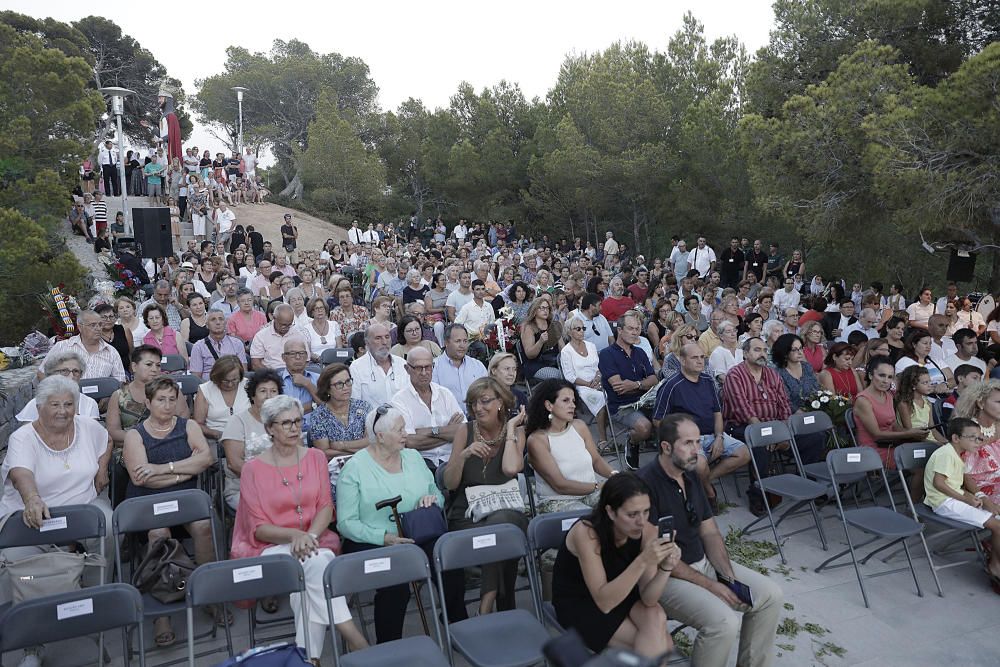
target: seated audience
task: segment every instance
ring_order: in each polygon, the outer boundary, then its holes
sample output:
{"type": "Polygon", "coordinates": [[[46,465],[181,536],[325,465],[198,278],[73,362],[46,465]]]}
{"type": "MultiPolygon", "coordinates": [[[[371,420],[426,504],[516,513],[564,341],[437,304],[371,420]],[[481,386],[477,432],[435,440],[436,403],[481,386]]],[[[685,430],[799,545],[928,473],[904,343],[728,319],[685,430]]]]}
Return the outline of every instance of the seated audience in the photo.
{"type": "Polygon", "coordinates": [[[512,393],[515,403],[514,412],[519,411],[521,407],[525,407],[529,404],[527,397],[523,390],[515,386],[518,373],[518,364],[516,356],[510,353],[502,352],[493,355],[487,368],[488,375],[497,380],[512,393]]]}
{"type": "Polygon", "coordinates": [[[598,446],[599,451],[603,451],[607,445],[607,402],[602,387],[598,353],[596,347],[585,339],[585,324],[579,316],[571,316],[565,324],[568,341],[560,353],[560,367],[564,378],[574,386],[583,403],[596,419],[599,439],[598,446]]]}
{"type": "MultiPolygon", "coordinates": [[[[46,355],[41,367],[41,373],[46,377],[61,376],[78,382],[86,368],[86,360],[78,350],[72,349],[63,349],[46,355]]],[[[88,395],[78,391],[78,403],[76,412],[79,416],[99,419],[100,415],[98,403],[88,395]]],[[[32,422],[38,419],[37,396],[29,401],[14,418],[20,422],[32,422]]]]}
{"type": "Polygon", "coordinates": [[[897,421],[893,395],[893,386],[897,376],[889,357],[879,356],[869,360],[865,375],[867,388],[858,394],[854,403],[854,418],[858,445],[876,448],[886,467],[895,468],[890,446],[899,443],[924,441],[928,435],[928,429],[903,429],[897,421]]]}
{"type": "Polygon", "coordinates": [[[553,319],[551,300],[540,296],[532,302],[524,322],[520,327],[522,352],[524,359],[522,372],[526,381],[530,381],[536,378],[543,379],[547,377],[558,376],[557,359],[564,344],[562,336],[562,325],[553,319]],[[546,367],[548,375],[539,375],[546,367]]]}
{"type": "Polygon", "coordinates": [[[245,370],[247,364],[246,349],[242,341],[234,336],[226,334],[226,315],[218,306],[214,305],[208,311],[206,323],[208,334],[193,345],[190,355],[189,372],[201,378],[210,376],[213,364],[223,356],[235,356],[245,370]]]}
{"type": "Polygon", "coordinates": [[[368,445],[368,439],[364,429],[365,420],[372,407],[366,401],[352,398],[352,386],[353,382],[348,365],[336,363],[325,367],[316,383],[316,394],[319,401],[312,415],[309,437],[311,445],[323,452],[328,460],[335,457],[349,456],[368,445]]]}
{"type": "Polygon", "coordinates": [[[610,417],[618,427],[629,431],[627,459],[634,468],[637,464],[639,447],[652,433],[652,425],[649,419],[640,409],[626,406],[639,400],[643,395],[657,384],[656,374],[646,353],[638,347],[638,341],[641,336],[641,319],[635,311],[628,311],[618,323],[618,334],[614,343],[599,353],[599,364],[602,386],[607,397],[607,407],[610,417]]]}
{"type": "Polygon", "coordinates": [[[244,413],[250,406],[246,390],[243,365],[238,357],[230,355],[221,357],[213,364],[208,381],[199,385],[195,398],[192,418],[199,424],[206,439],[219,441],[228,423],[235,414],[244,413]]]}
{"type": "Polygon", "coordinates": [[[1000,420],[1000,380],[989,380],[971,385],[962,391],[954,412],[954,417],[967,417],[975,420],[981,428],[983,440],[976,449],[964,453],[963,458],[965,462],[965,477],[973,493],[982,493],[995,504],[1000,504],[1000,438],[997,434],[997,425],[1000,420]]]}
{"type": "Polygon", "coordinates": [[[254,373],[246,382],[244,388],[249,401],[249,407],[243,412],[235,414],[226,425],[221,437],[226,463],[224,470],[225,478],[223,490],[223,497],[230,508],[234,509],[238,506],[240,497],[240,482],[242,470],[246,462],[258,456],[271,446],[271,441],[264,427],[261,415],[261,409],[265,401],[282,393],[282,379],[275,370],[265,369],[254,373]]]}
{"type": "Polygon", "coordinates": [[[852,401],[863,388],[863,381],[858,370],[854,367],[855,349],[852,345],[844,342],[835,342],[829,349],[824,361],[825,367],[817,377],[820,388],[845,396],[849,397],[852,401]]]}

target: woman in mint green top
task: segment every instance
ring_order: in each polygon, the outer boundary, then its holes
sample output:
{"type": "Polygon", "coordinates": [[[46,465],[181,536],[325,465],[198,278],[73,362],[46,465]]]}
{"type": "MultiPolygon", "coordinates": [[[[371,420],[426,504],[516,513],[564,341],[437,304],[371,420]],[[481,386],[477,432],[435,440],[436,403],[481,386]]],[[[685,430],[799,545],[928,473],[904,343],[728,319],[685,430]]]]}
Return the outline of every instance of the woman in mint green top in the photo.
{"type": "MultiPolygon", "coordinates": [[[[348,553],[413,541],[398,536],[390,508],[375,510],[375,503],[401,495],[398,511],[403,514],[418,507],[443,506],[444,498],[419,451],[406,448],[406,433],[402,413],[387,405],[370,412],[366,420],[369,445],[352,456],[344,465],[337,482],[337,529],[341,536],[343,552],[348,553]]],[[[374,617],[377,642],[382,643],[401,638],[411,588],[406,584],[377,590],[374,601],[374,617]]],[[[445,573],[446,596],[449,601],[449,621],[465,619],[462,569],[445,573]]]]}

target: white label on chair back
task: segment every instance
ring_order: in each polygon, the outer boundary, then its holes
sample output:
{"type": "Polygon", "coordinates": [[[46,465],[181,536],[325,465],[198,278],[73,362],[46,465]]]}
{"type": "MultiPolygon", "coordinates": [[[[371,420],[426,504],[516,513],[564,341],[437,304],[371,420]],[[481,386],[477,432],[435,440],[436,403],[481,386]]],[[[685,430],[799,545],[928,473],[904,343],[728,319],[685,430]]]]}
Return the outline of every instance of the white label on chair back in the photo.
{"type": "Polygon", "coordinates": [[[369,574],[391,570],[391,558],[385,558],[369,559],[364,561],[364,573],[369,574]]]}
{"type": "Polygon", "coordinates": [[[240,583],[264,578],[263,577],[262,568],[261,564],[252,566],[237,568],[232,571],[233,583],[240,583]]]}
{"type": "Polygon", "coordinates": [[[90,394],[97,393],[100,388],[94,385],[88,385],[90,386],[85,386],[80,389],[83,394],[90,394]]]}
{"type": "Polygon", "coordinates": [[[66,529],[68,525],[67,521],[67,517],[63,516],[64,517],[57,517],[43,520],[39,530],[41,532],[66,529]]]}
{"type": "Polygon", "coordinates": [[[491,533],[492,534],[487,534],[473,537],[472,544],[473,550],[478,549],[496,546],[496,535],[491,533]]]}
{"type": "Polygon", "coordinates": [[[93,614],[93,598],[88,598],[57,605],[57,620],[63,620],[84,615],[93,614]]]}
{"type": "Polygon", "coordinates": [[[562,520],[561,525],[562,532],[568,531],[575,523],[579,519],[575,518],[568,518],[562,520]]]}
{"type": "Polygon", "coordinates": [[[847,462],[854,462],[861,463],[861,453],[847,453],[846,458],[847,462]]]}
{"type": "Polygon", "coordinates": [[[917,449],[913,451],[913,455],[914,459],[919,459],[926,458],[926,449],[917,449]]]}
{"type": "Polygon", "coordinates": [[[166,357],[162,357],[160,361],[161,364],[163,364],[167,362],[167,358],[166,357]]]}
{"type": "Polygon", "coordinates": [[[154,516],[162,514],[171,513],[179,511],[178,501],[174,500],[175,501],[169,501],[153,504],[153,510],[154,516]]]}
{"type": "Polygon", "coordinates": [[[803,419],[803,424],[809,425],[810,424],[814,424],[815,422],[815,416],[805,416],[803,419]]]}
{"type": "Polygon", "coordinates": [[[771,427],[765,427],[761,429],[761,435],[764,436],[769,436],[773,434],[773,428],[771,427]]]}

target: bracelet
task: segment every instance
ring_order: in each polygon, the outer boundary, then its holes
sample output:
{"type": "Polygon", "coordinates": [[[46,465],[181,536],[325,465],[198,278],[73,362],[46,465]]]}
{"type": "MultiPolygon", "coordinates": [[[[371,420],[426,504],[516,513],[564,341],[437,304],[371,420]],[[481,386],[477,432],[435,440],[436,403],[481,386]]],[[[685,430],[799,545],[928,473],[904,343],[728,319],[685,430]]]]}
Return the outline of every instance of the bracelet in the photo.
{"type": "Polygon", "coordinates": [[[987,494],[986,493],[981,491],[977,491],[974,495],[974,497],[978,499],[981,498],[986,498],[987,494]]]}
{"type": "Polygon", "coordinates": [[[171,461],[169,463],[169,471],[170,473],[174,473],[174,463],[175,462],[171,461]]]}
{"type": "Polygon", "coordinates": [[[658,566],[657,569],[661,571],[661,572],[665,572],[667,573],[672,572],[674,568],[663,568],[658,566]]]}

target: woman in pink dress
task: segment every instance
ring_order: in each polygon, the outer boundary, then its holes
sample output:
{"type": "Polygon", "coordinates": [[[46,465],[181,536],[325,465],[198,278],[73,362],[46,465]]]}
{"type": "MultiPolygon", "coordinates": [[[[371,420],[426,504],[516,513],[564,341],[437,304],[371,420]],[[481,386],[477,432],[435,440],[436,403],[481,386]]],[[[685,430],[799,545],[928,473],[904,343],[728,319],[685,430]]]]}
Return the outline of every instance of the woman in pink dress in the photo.
{"type": "Polygon", "coordinates": [[[981,493],[994,504],[1000,504],[1000,437],[997,433],[997,424],[1000,420],[1000,380],[990,380],[972,385],[963,391],[956,406],[955,415],[972,418],[980,425],[985,442],[979,449],[962,455],[965,462],[965,483],[966,489],[976,494],[981,493]]]}
{"type": "Polygon", "coordinates": [[[254,309],[254,296],[251,290],[244,288],[237,290],[237,298],[238,310],[234,311],[227,320],[226,327],[227,333],[240,339],[247,345],[251,342],[258,331],[267,324],[267,319],[263,312],[254,309]]]}
{"type": "MultiPolygon", "coordinates": [[[[245,464],[241,473],[241,491],[232,539],[231,558],[245,558],[277,553],[291,555],[299,559],[304,570],[309,621],[307,629],[300,615],[301,603],[299,592],[290,596],[291,607],[295,615],[296,644],[305,647],[305,632],[309,633],[310,658],[317,662],[322,653],[330,620],[323,589],[323,572],[340,548],[340,539],[329,528],[333,515],[333,505],[326,458],[321,450],[304,447],[302,441],[302,410],[299,402],[290,396],[276,396],[266,401],[261,408],[261,419],[273,446],[245,464]]],[[[368,644],[354,623],[344,597],[333,599],[333,622],[351,650],[364,649],[368,644]]]]}
{"type": "Polygon", "coordinates": [[[164,355],[179,355],[184,358],[186,365],[188,357],[186,346],[179,345],[177,332],[167,324],[167,315],[165,309],[158,304],[154,303],[145,307],[143,311],[143,321],[149,330],[143,338],[143,344],[159,348],[164,355]]]}
{"type": "Polygon", "coordinates": [[[866,368],[867,388],[857,395],[854,404],[854,419],[856,426],[858,445],[872,447],[878,452],[885,466],[889,468],[894,467],[891,451],[891,445],[907,442],[920,442],[927,439],[928,429],[903,429],[897,424],[892,387],[895,376],[895,369],[888,356],[879,356],[871,359],[866,368]]]}

